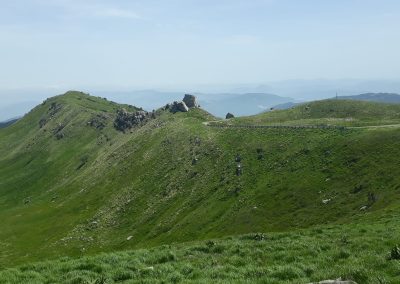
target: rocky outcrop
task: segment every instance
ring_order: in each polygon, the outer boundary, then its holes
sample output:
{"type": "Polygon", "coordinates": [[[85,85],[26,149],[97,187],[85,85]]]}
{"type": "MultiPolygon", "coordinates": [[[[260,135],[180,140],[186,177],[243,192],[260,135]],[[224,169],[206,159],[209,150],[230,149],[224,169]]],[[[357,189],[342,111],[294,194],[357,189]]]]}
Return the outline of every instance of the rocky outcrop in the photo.
{"type": "Polygon", "coordinates": [[[171,104],[168,104],[162,109],[167,110],[168,110],[173,113],[182,112],[187,112],[192,108],[196,108],[200,107],[195,96],[189,94],[185,94],[185,95],[182,101],[176,101],[171,104]]]}
{"type": "Polygon", "coordinates": [[[53,130],[53,132],[55,136],[57,139],[58,140],[59,140],[65,137],[65,135],[63,131],[63,130],[65,127],[65,125],[61,123],[58,123],[56,127],[53,130]]]}
{"type": "Polygon", "coordinates": [[[117,130],[124,131],[133,127],[140,125],[146,121],[150,116],[148,112],[142,110],[132,113],[123,108],[117,111],[117,116],[114,122],[114,125],[117,130]]]}
{"type": "Polygon", "coordinates": [[[170,111],[173,113],[182,112],[188,112],[189,110],[188,106],[184,103],[186,102],[181,101],[179,102],[175,101],[170,107],[170,111]]]}
{"type": "MultiPolygon", "coordinates": [[[[60,104],[56,102],[52,102],[47,112],[44,116],[42,116],[39,122],[40,129],[41,128],[43,128],[49,121],[53,119],[62,108],[63,106],[60,104]]],[[[46,104],[47,103],[47,99],[43,104],[42,105],[46,104]]]]}
{"type": "Polygon", "coordinates": [[[190,108],[194,108],[199,107],[199,103],[198,105],[197,100],[195,96],[194,95],[186,94],[185,95],[183,101],[189,109],[190,108]]]}
{"type": "Polygon", "coordinates": [[[226,119],[230,119],[235,117],[233,114],[228,112],[226,115],[226,119]]]}

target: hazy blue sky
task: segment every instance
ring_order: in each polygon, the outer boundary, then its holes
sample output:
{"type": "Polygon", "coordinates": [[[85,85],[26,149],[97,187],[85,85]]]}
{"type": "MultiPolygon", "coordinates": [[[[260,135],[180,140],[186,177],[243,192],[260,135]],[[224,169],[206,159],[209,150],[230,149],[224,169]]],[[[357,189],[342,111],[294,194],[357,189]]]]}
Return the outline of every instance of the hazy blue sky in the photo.
{"type": "Polygon", "coordinates": [[[53,87],[68,88],[91,87],[137,87],[182,86],[194,84],[251,83],[280,80],[321,78],[398,79],[400,72],[400,0],[180,0],[109,0],[0,0],[0,88],[36,88],[53,87]]]}

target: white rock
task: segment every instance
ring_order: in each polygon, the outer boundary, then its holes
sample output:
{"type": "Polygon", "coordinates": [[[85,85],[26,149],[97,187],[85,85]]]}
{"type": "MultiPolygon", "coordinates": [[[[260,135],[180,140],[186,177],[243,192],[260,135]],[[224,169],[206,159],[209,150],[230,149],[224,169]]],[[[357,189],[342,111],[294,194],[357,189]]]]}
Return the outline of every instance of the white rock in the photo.
{"type": "Polygon", "coordinates": [[[323,202],[321,203],[325,204],[327,204],[332,200],[330,199],[325,199],[321,201],[323,202]]]}

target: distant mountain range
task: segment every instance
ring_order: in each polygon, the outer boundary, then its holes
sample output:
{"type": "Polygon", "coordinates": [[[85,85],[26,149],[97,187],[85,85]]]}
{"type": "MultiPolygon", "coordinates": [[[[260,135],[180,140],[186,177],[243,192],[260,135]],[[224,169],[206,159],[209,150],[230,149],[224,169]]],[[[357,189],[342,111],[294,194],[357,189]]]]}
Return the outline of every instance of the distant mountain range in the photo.
{"type": "MultiPolygon", "coordinates": [[[[220,117],[224,117],[228,111],[236,116],[243,116],[254,115],[272,109],[290,109],[303,101],[289,97],[276,95],[268,92],[226,93],[205,93],[193,92],[197,97],[202,107],[214,115],[220,117]]],[[[135,105],[140,105],[145,109],[149,111],[156,109],[166,104],[175,100],[180,100],[184,92],[173,92],[149,90],[140,90],[142,91],[112,92],[94,92],[93,95],[103,97],[116,102],[123,102],[135,105]]],[[[8,123],[1,122],[0,127],[10,124],[6,119],[13,118],[20,116],[28,111],[39,102],[27,101],[0,108],[0,121],[5,121],[8,123]]],[[[393,93],[365,93],[360,95],[340,96],[337,99],[343,99],[367,101],[391,103],[400,103],[400,95],[393,93]]]]}
{"type": "MultiPolygon", "coordinates": [[[[400,95],[395,93],[364,93],[364,94],[349,96],[340,96],[336,97],[337,99],[342,100],[350,100],[365,101],[376,102],[394,104],[400,104],[400,95]]],[[[288,103],[284,103],[273,106],[274,109],[278,109],[282,110],[292,108],[302,103],[290,102],[286,102],[288,103]]]]}
{"type": "MultiPolygon", "coordinates": [[[[194,92],[202,107],[214,115],[220,117],[224,117],[228,111],[237,116],[253,115],[262,112],[267,109],[269,109],[275,105],[295,101],[295,99],[288,97],[283,97],[268,93],[204,93],[194,92]]],[[[126,102],[135,105],[140,105],[145,109],[151,111],[152,109],[156,109],[166,104],[175,100],[180,100],[184,92],[166,92],[150,90],[141,90],[143,91],[125,92],[116,92],[112,93],[106,92],[95,92],[94,95],[108,98],[117,102],[126,102]]]]}
{"type": "MultiPolygon", "coordinates": [[[[297,105],[302,102],[293,98],[281,96],[265,92],[251,92],[247,93],[194,93],[197,97],[202,107],[214,115],[220,117],[224,117],[228,111],[236,116],[243,116],[254,115],[272,109],[288,109],[297,105]]],[[[115,101],[120,102],[124,101],[136,105],[142,105],[144,109],[149,110],[156,109],[174,100],[180,100],[183,92],[167,92],[148,90],[142,90],[142,91],[114,93],[101,92],[94,94],[106,97],[115,101]]],[[[393,93],[363,93],[365,94],[346,96],[339,96],[338,99],[356,100],[389,103],[400,103],[400,95],[393,93]]]]}

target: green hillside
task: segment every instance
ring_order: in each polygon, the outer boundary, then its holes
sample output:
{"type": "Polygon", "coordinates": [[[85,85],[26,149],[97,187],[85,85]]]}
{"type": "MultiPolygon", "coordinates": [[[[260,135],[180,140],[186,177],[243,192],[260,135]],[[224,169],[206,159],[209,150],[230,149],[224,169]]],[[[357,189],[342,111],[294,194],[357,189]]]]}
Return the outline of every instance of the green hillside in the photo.
{"type": "Polygon", "coordinates": [[[400,124],[400,105],[396,104],[388,104],[373,102],[346,100],[341,100],[331,99],[301,104],[286,110],[276,110],[263,113],[255,116],[243,117],[233,120],[238,123],[274,124],[301,125],[313,125],[318,124],[344,126],[351,126],[355,127],[360,126],[386,125],[395,124],[400,124]]]}
{"type": "Polygon", "coordinates": [[[396,215],[376,222],[337,226],[327,226],[287,233],[256,233],[210,240],[162,246],[153,248],[103,254],[78,258],[62,258],[57,260],[25,265],[16,268],[0,271],[0,283],[155,283],[307,283],[340,278],[354,281],[365,284],[388,283],[399,283],[399,260],[393,257],[400,257],[396,244],[400,233],[396,215]]]}
{"type": "MultiPolygon", "coordinates": [[[[0,254],[0,266],[4,268],[62,256],[84,256],[98,253],[141,248],[259,232],[293,232],[291,236],[296,239],[297,230],[307,229],[309,234],[314,226],[335,226],[338,235],[341,224],[348,229],[354,223],[379,223],[381,219],[399,213],[400,183],[400,130],[394,127],[331,129],[271,129],[215,128],[206,124],[217,119],[204,110],[196,108],[174,114],[164,109],[157,110],[153,117],[141,125],[122,132],[114,127],[117,111],[124,108],[129,112],[138,111],[135,107],[113,103],[78,92],[70,92],[64,95],[48,99],[13,125],[0,130],[0,254]]],[[[284,123],[295,125],[328,123],[336,125],[357,126],[385,125],[400,123],[400,106],[364,102],[327,100],[303,105],[290,110],[269,112],[256,116],[230,120],[229,123],[245,124],[284,123]]],[[[391,239],[380,246],[389,251],[399,233],[397,228],[391,239]]],[[[178,255],[187,248],[173,247],[178,255]]]]}

